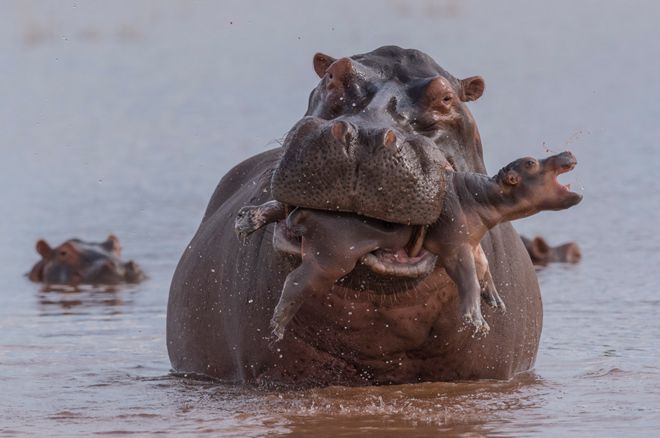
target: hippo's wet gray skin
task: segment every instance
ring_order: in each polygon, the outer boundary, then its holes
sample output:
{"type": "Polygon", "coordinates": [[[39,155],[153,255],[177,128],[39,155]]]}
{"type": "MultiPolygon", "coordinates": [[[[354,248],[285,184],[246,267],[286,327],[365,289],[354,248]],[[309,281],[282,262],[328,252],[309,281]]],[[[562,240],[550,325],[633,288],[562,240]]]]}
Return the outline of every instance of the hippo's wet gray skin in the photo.
{"type": "Polygon", "coordinates": [[[167,319],[167,345],[173,369],[242,382],[276,382],[303,385],[403,383],[407,382],[486,378],[506,379],[533,366],[542,325],[542,307],[535,272],[520,238],[507,222],[493,227],[481,241],[499,294],[507,305],[507,313],[497,312],[487,306],[481,311],[491,327],[488,337],[473,337],[470,330],[456,330],[464,323],[458,311],[458,291],[443,267],[437,266],[425,277],[411,278],[394,273],[378,273],[359,265],[329,289],[316,291],[306,298],[287,327],[287,336],[271,350],[270,321],[287,277],[298,265],[300,259],[273,248],[272,227],[264,227],[243,243],[234,235],[234,221],[239,208],[278,199],[289,206],[345,212],[347,220],[379,219],[393,226],[415,224],[415,233],[438,218],[447,199],[443,168],[447,165],[457,171],[485,173],[478,129],[465,103],[480,98],[485,86],[481,78],[456,79],[423,53],[391,46],[340,60],[317,53],[312,63],[321,80],[311,95],[305,117],[294,125],[281,147],[257,155],[236,166],[223,177],[211,199],[199,229],[184,252],[172,280],[167,319]]]}
{"type": "MultiPolygon", "coordinates": [[[[329,289],[340,278],[352,271],[360,260],[377,272],[392,272],[397,266],[402,275],[425,276],[433,270],[435,259],[424,258],[419,246],[438,256],[438,260],[458,287],[462,317],[466,322],[474,325],[477,331],[487,333],[489,328],[480,311],[479,291],[491,306],[504,310],[505,306],[498,294],[480,243],[481,239],[486,232],[502,221],[523,218],[544,210],[561,210],[580,203],[582,197],[557,182],[556,176],[571,170],[577,162],[570,151],[540,161],[529,157],[516,160],[505,167],[492,179],[473,173],[447,171],[446,200],[441,214],[424,235],[413,235],[413,228],[366,218],[357,221],[349,216],[317,210],[296,210],[287,217],[286,226],[290,235],[302,236],[298,252],[302,257],[302,264],[288,276],[271,322],[276,339],[280,340],[284,335],[284,330],[306,297],[316,291],[329,289]],[[417,258],[426,264],[416,263],[413,270],[410,261],[417,258]]],[[[249,234],[269,222],[283,219],[287,208],[277,201],[272,201],[260,206],[243,207],[237,216],[236,229],[241,235],[249,234]]],[[[277,247],[280,240],[276,238],[273,244],[277,247]]]]}
{"type": "Polygon", "coordinates": [[[41,255],[42,259],[34,265],[28,276],[30,280],[48,285],[57,285],[76,286],[85,284],[98,285],[116,285],[124,283],[139,283],[146,277],[140,267],[133,261],[124,262],[120,260],[121,246],[116,236],[110,234],[106,241],[98,243],[86,242],[79,239],[70,239],[53,249],[45,240],[39,240],[36,244],[36,250],[41,255]]]}

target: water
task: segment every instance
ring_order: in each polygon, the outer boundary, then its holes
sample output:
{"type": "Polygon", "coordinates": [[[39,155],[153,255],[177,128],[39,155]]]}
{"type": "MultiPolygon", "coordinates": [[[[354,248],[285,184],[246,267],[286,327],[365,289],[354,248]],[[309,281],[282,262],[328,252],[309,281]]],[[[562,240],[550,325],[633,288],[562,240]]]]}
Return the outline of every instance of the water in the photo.
{"type": "Polygon", "coordinates": [[[363,432],[380,436],[456,434],[506,436],[571,435],[648,436],[660,430],[660,332],[657,272],[660,237],[653,231],[660,218],[658,127],[660,8],[653,2],[521,2],[441,1],[310,4],[306,3],[128,2],[1,2],[0,7],[0,279],[0,436],[73,436],[138,434],[251,436],[312,433],[318,436],[348,436],[363,432]],[[560,178],[584,191],[584,202],[568,212],[542,214],[516,224],[524,234],[543,233],[555,243],[575,238],[582,246],[585,261],[576,266],[554,266],[539,272],[545,307],[544,331],[535,371],[508,382],[438,383],[372,388],[332,388],[298,391],[248,389],[170,376],[164,336],[165,308],[169,284],[177,259],[194,232],[217,181],[235,162],[271,147],[304,111],[308,92],[316,84],[310,61],[315,50],[341,57],[391,43],[425,50],[456,76],[484,75],[487,86],[484,98],[470,105],[481,129],[487,165],[491,172],[515,158],[571,148],[581,162],[573,173],[560,178]],[[22,276],[38,258],[33,245],[40,236],[55,244],[74,236],[99,241],[112,231],[121,238],[126,256],[139,261],[151,277],[142,285],[117,292],[45,293],[22,276]]]}

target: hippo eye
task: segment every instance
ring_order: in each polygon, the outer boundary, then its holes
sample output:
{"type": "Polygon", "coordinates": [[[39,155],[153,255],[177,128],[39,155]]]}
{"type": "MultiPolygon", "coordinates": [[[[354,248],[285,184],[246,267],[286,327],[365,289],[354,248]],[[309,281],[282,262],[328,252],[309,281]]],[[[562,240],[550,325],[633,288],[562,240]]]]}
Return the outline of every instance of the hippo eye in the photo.
{"type": "Polygon", "coordinates": [[[445,96],[442,100],[443,102],[443,103],[447,104],[452,101],[452,96],[450,95],[445,96]]]}
{"type": "Polygon", "coordinates": [[[62,256],[66,256],[67,254],[67,252],[63,250],[64,251],[60,251],[60,255],[62,256]]]}
{"type": "Polygon", "coordinates": [[[533,160],[528,160],[526,163],[526,167],[529,168],[533,168],[536,164],[537,163],[533,160]]]}

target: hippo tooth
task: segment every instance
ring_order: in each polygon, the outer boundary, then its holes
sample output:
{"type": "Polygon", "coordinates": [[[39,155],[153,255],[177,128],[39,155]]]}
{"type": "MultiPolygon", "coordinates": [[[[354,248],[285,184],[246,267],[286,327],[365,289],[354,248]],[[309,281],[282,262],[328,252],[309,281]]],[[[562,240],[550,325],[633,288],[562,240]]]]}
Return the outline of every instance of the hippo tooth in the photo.
{"type": "Polygon", "coordinates": [[[423,246],[424,240],[427,230],[427,226],[418,226],[416,232],[416,238],[414,243],[409,252],[409,257],[413,258],[418,256],[421,251],[423,246]]]}

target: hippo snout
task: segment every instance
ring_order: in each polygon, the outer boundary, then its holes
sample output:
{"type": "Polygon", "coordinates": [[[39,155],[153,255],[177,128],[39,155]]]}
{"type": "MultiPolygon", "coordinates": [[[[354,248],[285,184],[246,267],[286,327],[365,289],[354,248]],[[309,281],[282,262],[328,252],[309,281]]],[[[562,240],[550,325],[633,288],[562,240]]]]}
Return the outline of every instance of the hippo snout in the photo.
{"type": "Polygon", "coordinates": [[[391,222],[409,224],[430,224],[439,216],[441,210],[445,183],[442,170],[443,157],[419,139],[410,140],[396,129],[380,124],[361,123],[353,118],[340,118],[328,121],[307,116],[294,128],[285,141],[283,155],[272,176],[271,185],[274,198],[288,205],[316,209],[351,212],[391,222]]]}
{"type": "Polygon", "coordinates": [[[565,151],[542,160],[543,165],[548,167],[550,170],[557,171],[560,173],[564,173],[573,169],[577,164],[577,159],[575,155],[570,151],[565,151]]]}

